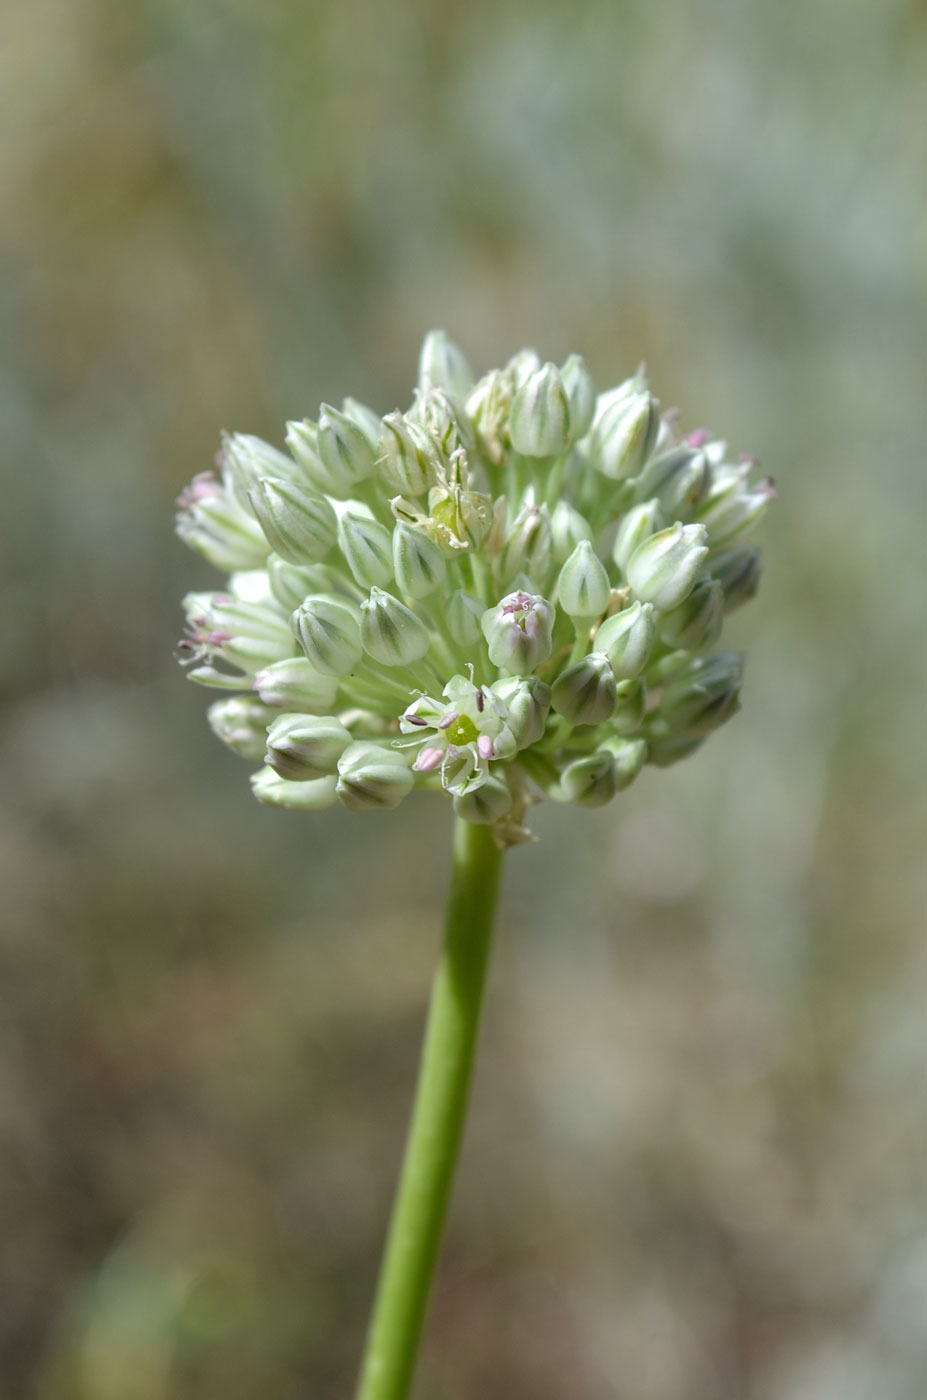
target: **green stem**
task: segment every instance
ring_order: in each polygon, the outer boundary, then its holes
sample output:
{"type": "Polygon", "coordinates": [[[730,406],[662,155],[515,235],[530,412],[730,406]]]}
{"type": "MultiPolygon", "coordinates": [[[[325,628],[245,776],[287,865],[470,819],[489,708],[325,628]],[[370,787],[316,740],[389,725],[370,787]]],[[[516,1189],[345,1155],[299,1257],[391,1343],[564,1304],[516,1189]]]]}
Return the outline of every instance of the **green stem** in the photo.
{"type": "Polygon", "coordinates": [[[410,1385],[465,1118],[502,861],[489,829],[457,819],[443,952],[434,979],[413,1112],[376,1295],[356,1400],[405,1400],[410,1385]]]}

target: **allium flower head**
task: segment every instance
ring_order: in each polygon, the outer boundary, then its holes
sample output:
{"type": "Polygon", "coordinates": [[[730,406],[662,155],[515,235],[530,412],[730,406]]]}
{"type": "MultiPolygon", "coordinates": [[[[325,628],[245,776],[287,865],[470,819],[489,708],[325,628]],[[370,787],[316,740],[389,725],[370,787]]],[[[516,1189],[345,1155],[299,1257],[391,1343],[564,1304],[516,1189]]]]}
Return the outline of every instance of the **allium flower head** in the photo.
{"type": "Polygon", "coordinates": [[[573,354],[560,368],[525,350],[475,383],[464,355],[440,331],[425,339],[412,406],[383,416],[351,399],[287,427],[287,454],[249,435],[224,438],[216,473],[200,474],[180,497],[177,530],[183,540],[230,576],[221,592],[188,594],[182,655],[198,683],[232,693],[210,708],[211,727],[234,751],[267,764],[251,780],[262,802],[311,811],[339,802],[353,810],[392,808],[417,787],[446,793],[463,818],[492,825],[501,844],[526,839],[525,809],[540,798],[600,806],[629,784],[647,761],[663,766],[692,752],[738,709],[743,657],[714,648],[726,614],[756,593],[759,552],[745,541],[775,494],[769,480],[756,480],[751,459],[728,460],[726,444],[703,429],[681,437],[639,373],[598,396],[583,360],[573,354]]]}

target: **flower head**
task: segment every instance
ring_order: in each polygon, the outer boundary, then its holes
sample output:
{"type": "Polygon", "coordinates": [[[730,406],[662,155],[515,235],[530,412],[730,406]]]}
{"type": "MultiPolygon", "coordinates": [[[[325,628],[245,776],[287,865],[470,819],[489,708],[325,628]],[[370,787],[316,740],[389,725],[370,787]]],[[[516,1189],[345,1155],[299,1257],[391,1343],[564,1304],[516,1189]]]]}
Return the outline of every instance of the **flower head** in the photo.
{"type": "Polygon", "coordinates": [[[690,753],[739,708],[742,657],[714,651],[726,613],[753,597],[759,580],[759,551],[745,542],[775,493],[769,480],[755,481],[752,459],[728,460],[726,444],[704,429],[680,436],[640,372],[597,397],[589,371],[577,355],[558,368],[525,350],[475,383],[464,355],[439,331],[426,337],[412,407],[383,416],[351,399],[287,427],[288,454],[248,435],[227,435],[213,473],[200,474],[179,498],[178,534],[230,578],[221,592],[188,594],[182,655],[198,683],[239,694],[212,707],[212,728],[236,752],[269,764],[253,777],[260,801],[310,811],[339,802],[353,810],[392,808],[416,787],[446,792],[464,819],[492,825],[500,843],[525,839],[524,809],[544,796],[589,807],[609,802],[649,762],[662,766],[690,753]]]}

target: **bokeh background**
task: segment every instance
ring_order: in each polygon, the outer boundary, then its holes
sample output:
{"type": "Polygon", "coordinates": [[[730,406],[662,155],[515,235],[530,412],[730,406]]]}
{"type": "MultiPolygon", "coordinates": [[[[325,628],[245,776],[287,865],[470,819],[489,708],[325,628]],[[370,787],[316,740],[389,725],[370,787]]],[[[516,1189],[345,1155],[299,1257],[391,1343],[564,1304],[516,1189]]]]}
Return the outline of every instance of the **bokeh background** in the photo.
{"type": "Polygon", "coordinates": [[[7,0],[0,23],[0,292],[3,446],[0,1133],[0,1392],[14,1400],[333,1400],[350,1394],[409,1103],[448,862],[448,811],[425,797],[384,818],[276,813],[252,802],[243,765],[210,736],[202,693],[174,665],[180,595],[213,575],[172,538],[172,498],[212,458],[222,427],[281,438],[282,422],[350,392],[385,410],[408,403],[421,334],[444,326],[482,371],[529,343],[554,360],[579,349],[604,386],[646,360],[657,393],[759,457],[778,480],[762,597],[734,621],[750,652],[744,713],[689,763],[645,776],[605,811],[541,810],[538,844],[511,854],[475,1099],[416,1395],[429,1400],[921,1400],[927,1389],[927,957],[925,942],[925,368],[927,357],[927,8],[917,0],[625,4],[232,0],[7,0]]]}

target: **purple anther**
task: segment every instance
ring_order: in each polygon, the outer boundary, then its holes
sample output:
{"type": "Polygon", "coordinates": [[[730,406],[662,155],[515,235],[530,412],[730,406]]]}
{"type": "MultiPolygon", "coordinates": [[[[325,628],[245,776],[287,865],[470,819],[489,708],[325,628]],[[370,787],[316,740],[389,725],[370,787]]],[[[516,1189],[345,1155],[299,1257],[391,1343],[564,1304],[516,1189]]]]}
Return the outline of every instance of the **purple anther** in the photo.
{"type": "Polygon", "coordinates": [[[222,646],[232,640],[232,634],[226,631],[215,630],[209,633],[205,640],[211,645],[216,646],[222,646]]]}
{"type": "Polygon", "coordinates": [[[449,743],[447,747],[447,756],[453,760],[459,759],[459,749],[454,745],[449,743]]]}
{"type": "Polygon", "coordinates": [[[477,739],[477,750],[481,759],[487,760],[492,757],[493,749],[493,745],[490,736],[483,734],[477,739]]]}
{"type": "Polygon", "coordinates": [[[413,769],[420,772],[430,772],[439,766],[443,757],[443,751],[437,746],[425,746],[420,751],[413,765],[413,769]]]}
{"type": "Polygon", "coordinates": [[[485,705],[485,698],[482,689],[478,688],[476,691],[476,702],[477,708],[480,713],[483,713],[485,705]]]}
{"type": "Polygon", "coordinates": [[[705,428],[698,428],[689,433],[684,439],[685,443],[689,446],[697,449],[702,447],[711,440],[711,434],[709,430],[705,428]]]}
{"type": "Polygon", "coordinates": [[[429,722],[424,718],[417,714],[407,712],[403,716],[403,720],[413,726],[418,727],[429,727],[429,722]]]}
{"type": "Polygon", "coordinates": [[[510,614],[521,611],[529,611],[533,610],[534,604],[532,597],[523,592],[517,592],[511,600],[502,606],[502,611],[504,615],[510,614]]]}
{"type": "Polygon", "coordinates": [[[446,730],[452,726],[458,718],[458,714],[455,712],[451,712],[444,716],[440,721],[437,726],[439,730],[446,730]]]}

